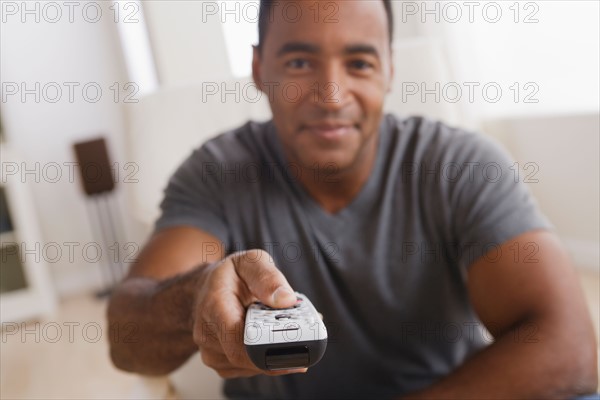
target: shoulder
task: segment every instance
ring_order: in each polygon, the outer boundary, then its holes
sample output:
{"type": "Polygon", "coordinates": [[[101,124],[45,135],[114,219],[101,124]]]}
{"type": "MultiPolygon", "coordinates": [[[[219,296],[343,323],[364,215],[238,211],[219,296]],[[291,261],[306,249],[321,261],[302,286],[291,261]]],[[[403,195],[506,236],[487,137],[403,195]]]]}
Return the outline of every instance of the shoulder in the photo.
{"type": "Polygon", "coordinates": [[[399,142],[403,142],[414,160],[419,162],[444,163],[462,163],[491,161],[506,162],[511,160],[511,156],[503,145],[496,139],[481,132],[452,125],[436,119],[423,116],[399,116],[392,114],[386,114],[387,125],[391,127],[392,137],[399,142]]]}
{"type": "MultiPolygon", "coordinates": [[[[266,137],[265,133],[270,122],[260,122],[248,121],[242,126],[220,133],[196,147],[178,167],[171,177],[171,183],[189,184],[193,182],[201,182],[205,184],[212,182],[216,184],[223,181],[222,177],[227,173],[236,175],[242,167],[258,163],[264,156],[266,137]]],[[[234,181],[237,179],[229,179],[234,181]]]]}
{"type": "Polygon", "coordinates": [[[249,121],[241,126],[218,134],[194,149],[191,153],[180,165],[172,176],[170,181],[172,185],[201,187],[214,193],[224,190],[239,193],[257,181],[256,174],[262,171],[262,166],[267,164],[272,156],[268,132],[272,121],[261,122],[249,121]]]}
{"type": "Polygon", "coordinates": [[[262,159],[267,139],[267,131],[271,125],[271,121],[261,122],[249,121],[241,126],[221,133],[205,142],[198,150],[199,155],[216,162],[231,163],[256,162],[262,159]]]}

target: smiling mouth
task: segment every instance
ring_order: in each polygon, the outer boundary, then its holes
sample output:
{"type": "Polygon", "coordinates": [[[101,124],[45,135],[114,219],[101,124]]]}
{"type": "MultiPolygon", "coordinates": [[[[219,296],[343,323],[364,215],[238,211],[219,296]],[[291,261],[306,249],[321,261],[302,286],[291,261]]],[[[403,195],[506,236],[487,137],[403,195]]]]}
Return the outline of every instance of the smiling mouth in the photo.
{"type": "Polygon", "coordinates": [[[357,125],[351,124],[335,124],[322,124],[304,125],[303,130],[311,134],[323,139],[330,140],[338,140],[346,136],[358,128],[357,125]]]}

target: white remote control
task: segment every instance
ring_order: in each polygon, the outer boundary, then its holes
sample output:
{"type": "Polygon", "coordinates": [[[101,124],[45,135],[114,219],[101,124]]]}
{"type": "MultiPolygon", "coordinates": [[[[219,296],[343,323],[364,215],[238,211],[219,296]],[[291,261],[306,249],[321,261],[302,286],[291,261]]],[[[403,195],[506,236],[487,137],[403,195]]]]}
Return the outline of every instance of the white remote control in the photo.
{"type": "Polygon", "coordinates": [[[307,297],[300,293],[296,292],[297,300],[293,307],[279,309],[271,308],[260,302],[255,302],[248,307],[245,320],[244,339],[245,347],[250,358],[257,367],[264,370],[274,370],[304,368],[312,366],[319,362],[325,351],[327,344],[327,331],[317,311],[307,297]]]}

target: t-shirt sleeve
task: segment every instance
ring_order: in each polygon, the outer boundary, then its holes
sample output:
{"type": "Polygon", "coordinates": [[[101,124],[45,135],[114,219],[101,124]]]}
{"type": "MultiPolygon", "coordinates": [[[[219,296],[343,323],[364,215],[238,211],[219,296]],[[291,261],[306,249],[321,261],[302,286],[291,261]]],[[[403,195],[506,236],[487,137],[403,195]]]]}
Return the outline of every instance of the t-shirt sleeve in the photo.
{"type": "Polygon", "coordinates": [[[225,247],[229,249],[229,231],[224,211],[222,186],[215,171],[217,164],[211,156],[209,151],[204,146],[194,150],[190,156],[180,165],[170,179],[164,191],[164,197],[160,204],[161,213],[155,224],[155,232],[169,227],[180,226],[189,226],[194,227],[213,235],[222,241],[225,247]]]}
{"type": "MultiPolygon", "coordinates": [[[[455,184],[451,185],[450,196],[451,221],[454,240],[458,247],[456,255],[460,266],[467,269],[480,257],[493,250],[498,251],[499,246],[508,240],[528,231],[540,229],[556,230],[554,226],[541,211],[536,200],[525,182],[526,177],[531,178],[531,174],[525,174],[503,146],[494,139],[479,134],[471,133],[464,136],[462,143],[458,143],[458,165],[462,165],[462,172],[455,184]]],[[[523,256],[530,253],[526,243],[518,245],[523,256]]],[[[490,257],[496,257],[498,253],[490,253],[490,257]]]]}

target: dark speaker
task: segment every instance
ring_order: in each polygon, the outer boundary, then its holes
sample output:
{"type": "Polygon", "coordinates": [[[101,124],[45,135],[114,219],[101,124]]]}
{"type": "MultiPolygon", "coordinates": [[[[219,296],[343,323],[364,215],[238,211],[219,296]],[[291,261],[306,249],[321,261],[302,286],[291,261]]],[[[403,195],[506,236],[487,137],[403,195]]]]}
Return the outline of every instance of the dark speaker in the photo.
{"type": "Polygon", "coordinates": [[[84,191],[89,196],[112,191],[115,186],[114,178],[112,169],[105,140],[103,137],[98,139],[75,143],[73,146],[76,155],[78,168],[81,176],[84,191]]]}
{"type": "MultiPolygon", "coordinates": [[[[73,147],[84,192],[87,196],[86,203],[88,209],[92,231],[96,240],[103,246],[103,254],[109,254],[114,245],[120,246],[125,242],[121,241],[123,235],[123,228],[118,213],[118,202],[115,198],[116,192],[112,189],[116,186],[112,167],[105,138],[100,138],[74,143],[73,147]]],[[[100,269],[102,275],[103,289],[96,294],[100,297],[110,294],[112,289],[125,274],[125,268],[120,256],[116,258],[107,257],[100,269]]]]}

